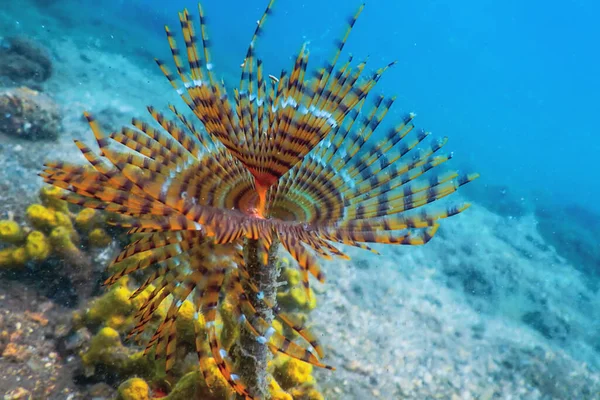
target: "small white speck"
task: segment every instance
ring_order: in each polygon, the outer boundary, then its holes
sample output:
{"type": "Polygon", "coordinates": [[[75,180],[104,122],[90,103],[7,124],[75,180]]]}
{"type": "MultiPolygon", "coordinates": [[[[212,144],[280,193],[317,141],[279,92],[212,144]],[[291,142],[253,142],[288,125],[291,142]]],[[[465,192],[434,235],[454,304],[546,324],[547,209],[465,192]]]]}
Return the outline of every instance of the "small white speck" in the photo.
{"type": "Polygon", "coordinates": [[[266,344],[267,340],[264,336],[259,336],[256,338],[257,342],[258,342],[262,344],[266,344]]]}
{"type": "Polygon", "coordinates": [[[270,326],[264,336],[267,340],[275,333],[275,329],[271,326],[271,328],[270,326]]]}

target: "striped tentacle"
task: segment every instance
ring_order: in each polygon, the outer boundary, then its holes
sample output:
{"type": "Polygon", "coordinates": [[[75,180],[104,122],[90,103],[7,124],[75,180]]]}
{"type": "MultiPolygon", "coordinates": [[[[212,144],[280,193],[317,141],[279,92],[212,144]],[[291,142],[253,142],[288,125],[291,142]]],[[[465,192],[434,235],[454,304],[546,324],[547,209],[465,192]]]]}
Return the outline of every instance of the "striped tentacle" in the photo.
{"type": "MultiPolygon", "coordinates": [[[[190,15],[186,8],[184,11],[179,13],[179,18],[184,41],[186,49],[188,63],[192,81],[196,83],[203,81],[206,79],[202,66],[202,59],[198,53],[197,42],[197,36],[194,29],[193,23],[191,22],[190,15]]],[[[174,48],[175,44],[171,47],[174,48]]]]}
{"type": "MultiPolygon", "coordinates": [[[[361,156],[356,156],[358,151],[365,143],[364,132],[370,135],[374,126],[379,124],[380,119],[373,113],[379,108],[379,104],[371,114],[371,118],[376,118],[374,125],[371,119],[364,117],[355,130],[361,134],[354,135],[348,142],[350,147],[334,154],[342,154],[341,165],[338,161],[332,171],[342,171],[334,175],[324,176],[331,181],[331,186],[337,186],[340,193],[348,197],[356,197],[361,194],[370,193],[379,186],[385,184],[418,163],[420,159],[407,165],[403,168],[397,168],[394,163],[404,154],[417,145],[426,135],[424,134],[408,146],[403,147],[397,155],[389,156],[385,154],[392,147],[384,144],[383,149],[372,151],[376,154],[375,158],[372,154],[366,153],[361,156]],[[386,173],[377,174],[387,167],[386,173]],[[348,190],[351,194],[345,194],[348,190]],[[375,166],[372,165],[379,160],[375,166]]],[[[389,106],[385,105],[382,115],[386,113],[389,106]]],[[[321,199],[317,196],[316,200],[321,199]]]]}
{"type": "MultiPolygon", "coordinates": [[[[332,188],[342,187],[344,180],[338,172],[341,168],[334,164],[334,155],[346,154],[346,150],[338,152],[338,148],[342,147],[359,113],[362,104],[350,111],[348,116],[342,125],[328,139],[321,142],[314,152],[305,157],[303,161],[282,178],[275,189],[270,192],[270,208],[272,215],[285,220],[306,221],[312,222],[324,219],[320,206],[316,201],[320,196],[322,191],[333,199],[334,206],[338,206],[339,202],[334,202],[337,195],[335,190],[331,192],[332,188]],[[324,191],[323,185],[327,187],[324,191]]],[[[323,208],[330,211],[325,215],[337,215],[332,206],[323,208]]]]}
{"type": "Polygon", "coordinates": [[[69,172],[53,171],[46,170],[42,175],[47,182],[76,193],[73,197],[63,194],[59,196],[70,202],[100,209],[131,215],[151,214],[160,215],[172,215],[174,210],[152,201],[138,188],[133,187],[132,183],[117,175],[117,170],[113,168],[105,171],[100,167],[100,159],[92,155],[91,150],[78,141],[78,146],[98,171],[94,172],[86,171],[78,175],[69,172]],[[81,197],[93,198],[99,201],[88,201],[81,197]]]}
{"type": "Polygon", "coordinates": [[[176,269],[178,265],[173,259],[169,259],[164,262],[160,263],[155,266],[154,271],[150,273],[144,282],[134,291],[130,297],[130,299],[134,299],[156,282],[162,280],[162,278],[168,274],[172,274],[172,272],[176,269]]]}
{"type": "MultiPolygon", "coordinates": [[[[207,343],[207,337],[206,332],[200,324],[194,324],[195,334],[195,347],[200,369],[203,375],[204,380],[210,388],[210,366],[209,362],[210,356],[205,350],[205,343],[207,343]]],[[[193,301],[195,309],[194,320],[198,320],[200,316],[200,312],[202,305],[202,299],[200,291],[195,291],[194,294],[193,301]]]]}
{"type": "Polygon", "coordinates": [[[204,278],[200,272],[196,272],[187,275],[185,281],[180,284],[171,294],[172,298],[171,304],[164,319],[156,330],[146,347],[146,352],[153,347],[155,347],[155,359],[164,358],[166,363],[165,370],[167,373],[171,369],[175,361],[175,353],[177,340],[176,331],[176,321],[180,309],[187,297],[200,285],[204,278]]]}
{"type": "Polygon", "coordinates": [[[223,356],[226,356],[226,351],[221,347],[215,327],[213,326],[208,328],[209,344],[210,349],[217,366],[222,375],[235,392],[247,398],[254,399],[248,391],[247,387],[241,381],[238,375],[232,372],[230,365],[224,360],[223,356]]]}
{"type": "MultiPolygon", "coordinates": [[[[184,159],[185,164],[177,167],[175,176],[172,170],[167,175],[154,166],[156,162],[144,158],[128,155],[124,161],[119,161],[119,154],[114,154],[105,149],[106,153],[112,157],[112,162],[118,162],[124,176],[138,187],[142,189],[146,196],[152,198],[154,204],[169,204],[168,209],[172,208],[184,213],[190,202],[200,199],[210,199],[209,205],[219,207],[241,207],[250,202],[249,196],[252,188],[252,182],[244,169],[225,153],[217,153],[217,157],[205,157],[201,160],[190,163],[190,158],[184,159]]],[[[173,148],[177,146],[193,155],[198,153],[197,146],[189,136],[178,128],[172,122],[165,119],[161,114],[150,108],[150,112],[160,125],[170,134],[174,141],[142,124],[137,124],[141,131],[151,132],[153,139],[158,140],[160,144],[173,148]]]]}
{"type": "MultiPolygon", "coordinates": [[[[187,160],[187,153],[184,148],[171,137],[160,130],[151,126],[146,122],[136,118],[132,118],[131,125],[145,135],[141,138],[147,138],[151,146],[154,151],[159,151],[158,155],[162,157],[169,162],[178,164],[187,160]],[[163,150],[156,150],[158,146],[163,150]]],[[[163,161],[155,157],[151,157],[158,161],[163,161]]],[[[152,116],[152,107],[149,110],[152,116]]]]}
{"type": "Polygon", "coordinates": [[[317,274],[319,270],[315,257],[310,250],[305,247],[292,229],[280,229],[277,233],[281,243],[287,252],[297,261],[302,278],[302,283],[308,296],[310,297],[309,271],[315,271],[317,274]]]}
{"type": "MultiPolygon", "coordinates": [[[[164,300],[168,298],[178,285],[187,275],[187,273],[180,271],[181,263],[180,259],[170,259],[164,265],[174,266],[163,275],[156,282],[153,290],[149,293],[148,297],[140,307],[134,316],[136,324],[132,330],[128,334],[127,339],[132,339],[139,340],[141,336],[146,330],[149,323],[164,300]]],[[[145,351],[150,351],[153,346],[147,346],[145,351]]]]}
{"type": "Polygon", "coordinates": [[[125,259],[133,256],[139,253],[155,250],[162,247],[176,244],[180,242],[197,239],[202,235],[201,231],[185,231],[181,232],[161,232],[144,235],[145,237],[128,246],[116,257],[112,263],[113,265],[125,259]]]}
{"type": "Polygon", "coordinates": [[[194,270],[186,276],[184,281],[172,292],[173,300],[163,323],[158,329],[149,343],[149,345],[156,341],[157,351],[157,356],[162,350],[166,358],[168,369],[172,364],[176,340],[175,331],[175,321],[179,310],[185,300],[189,297],[193,290],[196,290],[202,301],[200,311],[204,314],[207,327],[211,327],[214,323],[218,301],[229,258],[230,257],[226,257],[226,266],[224,269],[222,260],[214,260],[215,256],[213,254],[209,254],[215,247],[210,245],[203,249],[202,254],[197,254],[195,260],[196,264],[199,259],[204,259],[203,266],[194,270]]]}
{"type": "Polygon", "coordinates": [[[175,168],[177,158],[165,148],[152,138],[135,129],[128,127],[123,127],[121,132],[113,132],[109,134],[109,137],[116,142],[119,143],[144,156],[165,165],[169,168],[175,168]]]}
{"type": "Polygon", "coordinates": [[[460,175],[457,180],[449,180],[438,184],[439,180],[424,182],[419,186],[416,185],[408,186],[406,191],[399,190],[392,194],[383,194],[371,200],[367,201],[349,209],[347,214],[348,218],[360,219],[373,218],[396,214],[420,207],[445,197],[453,193],[461,186],[472,181],[479,176],[475,174],[460,175]],[[432,186],[431,182],[436,182],[432,186]]]}
{"type": "MultiPolygon", "coordinates": [[[[179,152],[173,152],[169,148],[170,152],[180,155],[181,162],[186,162],[190,156],[197,160],[200,152],[200,147],[195,138],[179,127],[174,121],[167,118],[153,107],[149,105],[148,110],[152,117],[170,136],[178,145],[179,152]]],[[[173,148],[176,145],[172,145],[173,148]]]]}
{"type": "Polygon", "coordinates": [[[242,152],[240,160],[252,170],[253,166],[262,164],[257,160],[246,159],[261,154],[260,150],[264,151],[265,149],[259,147],[267,143],[261,136],[265,133],[262,128],[262,114],[265,100],[263,90],[263,80],[262,61],[255,58],[254,50],[259,36],[264,28],[264,25],[268,17],[272,12],[272,8],[275,0],[271,0],[266,8],[257,24],[255,31],[250,41],[242,67],[238,97],[243,104],[237,102],[238,114],[242,135],[245,140],[238,143],[242,152]]]}
{"type": "Polygon", "coordinates": [[[445,145],[445,140],[432,142],[425,150],[417,151],[410,160],[400,163],[404,155],[420,143],[424,138],[428,136],[428,132],[421,132],[415,140],[407,146],[400,146],[401,148],[396,151],[392,151],[387,154],[381,154],[376,161],[369,165],[361,165],[360,168],[355,168],[351,171],[356,182],[352,195],[354,197],[372,191],[382,185],[387,184],[394,180],[398,181],[399,176],[406,173],[431,161],[430,169],[450,159],[451,154],[438,157],[430,157],[445,145]]]}
{"type": "Polygon", "coordinates": [[[218,339],[215,323],[220,294],[223,283],[227,274],[235,273],[238,262],[244,262],[239,258],[243,257],[239,251],[239,247],[236,242],[231,248],[230,258],[225,258],[225,266],[220,268],[213,268],[208,278],[208,282],[203,293],[199,294],[199,302],[201,305],[201,309],[204,314],[209,337],[209,346],[214,359],[220,372],[230,385],[238,394],[249,397],[250,396],[245,385],[240,380],[238,376],[233,372],[231,364],[227,359],[227,355],[226,350],[222,348],[218,339]]]}
{"type": "MultiPolygon", "coordinates": [[[[266,99],[261,95],[262,82],[254,79],[254,64],[253,45],[250,46],[242,74],[240,90],[236,96],[241,129],[246,132],[250,130],[254,135],[244,135],[244,144],[248,146],[250,156],[241,159],[255,177],[259,192],[261,187],[268,188],[299,162],[338,125],[349,110],[356,104],[351,101],[347,104],[348,108],[336,118],[332,118],[332,112],[336,111],[339,104],[350,91],[356,80],[344,80],[344,85],[340,85],[342,74],[336,74],[331,83],[329,77],[350,30],[351,26],[341,42],[330,68],[326,69],[319,83],[312,85],[306,83],[305,76],[309,53],[303,48],[298,55],[291,74],[283,73],[277,84],[277,88],[269,98],[273,98],[269,118],[273,122],[265,133],[270,140],[266,141],[260,138],[264,131],[255,127],[254,120],[258,125],[262,120],[261,115],[255,116],[257,108],[251,103],[257,101],[261,103],[266,99]],[[255,87],[260,94],[254,95],[255,87]],[[257,153],[262,156],[254,158],[257,153]],[[264,149],[266,154],[259,151],[264,149]],[[266,147],[259,147],[264,143],[266,147]]],[[[372,86],[372,81],[362,86],[353,100],[360,101],[372,86]]],[[[341,70],[346,71],[346,65],[341,70]]]]}
{"type": "MultiPolygon", "coordinates": [[[[430,170],[446,162],[451,158],[451,154],[439,156],[430,157],[423,163],[416,159],[399,165],[394,164],[384,167],[380,172],[376,172],[368,177],[366,173],[364,180],[356,188],[346,195],[346,207],[352,204],[365,203],[388,193],[397,193],[402,192],[403,196],[420,191],[424,184],[422,183],[410,183],[415,179],[426,173],[430,170]],[[408,189],[410,186],[414,190],[408,189]]],[[[425,185],[432,186],[436,186],[456,177],[458,173],[453,171],[442,174],[431,176],[425,185]]],[[[380,167],[376,167],[369,170],[374,170],[380,167]]]]}
{"type": "Polygon", "coordinates": [[[392,231],[349,231],[341,230],[331,233],[323,234],[324,238],[341,243],[352,245],[356,242],[369,243],[401,244],[410,245],[421,245],[427,243],[436,233],[440,225],[437,224],[423,229],[415,229],[398,232],[392,231]]]}
{"type": "Polygon", "coordinates": [[[362,12],[364,8],[364,4],[362,4],[352,18],[349,20],[347,28],[343,36],[339,41],[336,47],[336,51],[333,58],[323,70],[322,70],[317,88],[316,94],[313,101],[311,105],[319,106],[319,100],[321,99],[323,92],[327,85],[329,77],[331,74],[336,63],[340,56],[344,46],[359,16],[362,12]]]}
{"type": "Polygon", "coordinates": [[[161,246],[152,249],[134,253],[128,257],[123,257],[120,261],[114,260],[110,267],[120,269],[104,282],[107,285],[112,285],[121,278],[136,271],[144,269],[151,265],[177,257],[186,253],[195,246],[201,244],[205,238],[201,235],[197,234],[199,232],[195,231],[191,234],[185,235],[180,235],[181,240],[174,240],[161,246]],[[130,257],[138,256],[137,257],[131,263],[130,257]]]}
{"type": "MultiPolygon", "coordinates": [[[[180,14],[180,18],[192,80],[188,79],[184,73],[178,73],[183,83],[184,88],[174,85],[186,103],[203,124],[210,135],[222,141],[226,147],[231,148],[235,143],[229,138],[236,138],[235,123],[230,105],[223,96],[223,91],[219,85],[215,83],[211,73],[212,65],[210,60],[209,41],[205,23],[205,18],[201,7],[199,6],[202,45],[203,49],[199,49],[193,24],[189,17],[187,10],[180,14]],[[203,52],[204,58],[199,55],[203,52]]],[[[169,43],[172,53],[177,54],[177,59],[173,58],[178,71],[183,71],[182,63],[179,57],[179,52],[171,32],[169,38],[169,43]]],[[[164,65],[160,63],[161,70],[172,83],[172,75],[164,65]]]]}
{"type": "MultiPolygon", "coordinates": [[[[97,123],[93,117],[86,113],[86,117],[90,125],[95,136],[100,149],[100,153],[107,156],[112,165],[104,162],[98,157],[86,146],[80,142],[76,142],[83,154],[94,167],[97,170],[109,178],[106,186],[110,186],[123,191],[128,191],[145,200],[153,203],[152,198],[146,194],[118,171],[123,168],[123,164],[131,163],[135,163],[156,171],[164,171],[163,166],[155,161],[145,157],[137,156],[133,153],[120,153],[108,148],[109,142],[109,138],[100,129],[97,123]]],[[[161,136],[156,136],[160,145],[173,149],[172,140],[168,140],[161,136]]],[[[153,205],[160,207],[157,203],[153,205]]],[[[142,129],[146,124],[142,124],[142,129]]]]}
{"type": "MultiPolygon", "coordinates": [[[[372,146],[365,151],[361,157],[362,163],[356,166],[361,167],[367,167],[371,165],[389,151],[401,141],[414,129],[414,125],[412,122],[415,116],[415,113],[410,113],[398,124],[389,130],[383,139],[374,146],[372,146]]],[[[414,147],[418,142],[413,145],[408,145],[403,148],[403,151],[400,151],[400,157],[414,147]]],[[[358,141],[358,138],[353,138],[348,142],[352,145],[358,141]]],[[[355,155],[356,151],[350,154],[350,158],[355,155]]],[[[349,170],[349,174],[353,172],[349,170]]]]}
{"type": "MultiPolygon", "coordinates": [[[[341,187],[348,175],[342,177],[340,174],[336,173],[336,169],[327,163],[337,151],[342,142],[339,138],[345,139],[348,133],[343,129],[335,129],[333,136],[316,148],[314,154],[304,158],[303,163],[295,170],[290,171],[290,177],[282,183],[292,182],[293,184],[279,190],[278,197],[288,204],[279,204],[280,208],[287,210],[295,208],[289,204],[295,200],[304,200],[299,203],[317,205],[311,210],[302,210],[305,215],[310,215],[309,221],[313,221],[334,219],[343,217],[343,210],[338,205],[342,202],[337,187],[341,187]],[[333,149],[326,158],[325,155],[333,143],[333,149]],[[338,136],[339,131],[344,132],[338,136]],[[321,200],[325,205],[322,207],[321,200]],[[322,214],[320,210],[326,211],[322,214]]],[[[361,134],[355,138],[358,145],[343,151],[344,157],[349,153],[351,158],[371,135],[387,113],[394,99],[385,100],[381,96],[376,102],[369,116],[364,118],[357,130],[361,134]]],[[[358,89],[360,99],[354,106],[362,106],[362,100],[366,95],[368,91],[358,89]]],[[[359,112],[348,113],[351,127],[353,125],[359,112]]]]}
{"type": "Polygon", "coordinates": [[[277,319],[281,321],[290,328],[307,342],[315,350],[319,358],[324,358],[324,352],[323,347],[313,332],[310,331],[299,319],[292,315],[282,312],[278,307],[274,307],[273,311],[277,319]]]}
{"type": "Polygon", "coordinates": [[[270,208],[272,215],[284,220],[303,221],[312,222],[334,218],[339,218],[341,201],[338,188],[346,181],[347,175],[339,174],[340,168],[332,162],[342,154],[344,158],[348,151],[337,151],[343,146],[352,126],[358,117],[362,102],[358,107],[350,111],[345,123],[338,128],[332,136],[321,142],[314,152],[305,157],[303,161],[282,178],[276,188],[271,191],[270,202],[270,208]],[[322,207],[317,200],[325,198],[326,207],[322,207]]]}
{"type": "MultiPolygon", "coordinates": [[[[172,169],[167,165],[155,160],[133,152],[129,152],[125,153],[111,147],[104,147],[102,150],[105,155],[118,170],[122,170],[126,165],[130,165],[156,173],[165,176],[170,176],[172,173],[172,169]]],[[[173,168],[179,169],[182,167],[178,166],[173,168]]]]}
{"type": "MultiPolygon", "coordinates": [[[[126,206],[110,203],[108,203],[77,194],[73,193],[60,193],[51,195],[56,198],[82,207],[117,213],[123,216],[132,216],[136,217],[142,215],[141,210],[136,210],[126,206]]],[[[51,179],[44,178],[44,182],[67,190],[70,188],[68,183],[58,181],[54,181],[51,179]]]]}
{"type": "MultiPolygon", "coordinates": [[[[214,278],[224,274],[224,270],[221,265],[230,265],[230,257],[234,263],[239,262],[239,256],[235,256],[231,246],[221,246],[217,249],[212,242],[204,240],[200,242],[190,250],[188,258],[169,259],[158,268],[166,267],[165,272],[159,279],[146,301],[142,304],[134,317],[139,322],[129,335],[138,337],[142,333],[161,303],[171,295],[175,298],[174,302],[183,301],[190,295],[189,288],[195,290],[195,302],[197,311],[202,309],[202,304],[198,304],[198,297],[205,301],[214,302],[219,290],[220,285],[215,283],[214,278]]],[[[156,335],[152,344],[157,343],[161,340],[160,335],[156,335]]],[[[175,310],[172,308],[170,316],[174,315],[175,310]]],[[[168,319],[165,326],[171,326],[168,319]]],[[[207,320],[211,320],[210,314],[207,320]]]]}
{"type": "Polygon", "coordinates": [[[202,304],[201,311],[203,314],[208,328],[214,325],[216,319],[219,296],[225,275],[226,268],[212,268],[207,277],[207,283],[201,294],[202,304]]]}
{"type": "Polygon", "coordinates": [[[333,232],[340,231],[356,231],[360,232],[365,231],[399,231],[409,229],[418,229],[430,227],[436,224],[438,220],[444,219],[457,214],[467,209],[470,205],[468,202],[458,206],[451,206],[438,210],[423,209],[419,212],[413,215],[399,214],[375,218],[363,219],[354,219],[344,220],[328,224],[320,224],[314,227],[319,235],[327,235],[333,232]]]}
{"type": "MultiPolygon", "coordinates": [[[[182,213],[181,215],[169,219],[169,224],[180,226],[186,229],[201,224],[207,224],[207,235],[214,235],[229,229],[234,225],[223,226],[217,223],[217,216],[222,216],[229,213],[220,208],[208,207],[197,203],[203,198],[191,197],[187,192],[189,185],[179,175],[165,176],[152,171],[142,169],[129,163],[122,168],[122,173],[146,193],[157,201],[182,213]]],[[[132,227],[153,228],[160,224],[158,219],[148,220],[141,219],[129,225],[132,227]]],[[[228,217],[239,221],[242,215],[228,217]]]]}
{"type": "MultiPolygon", "coordinates": [[[[216,153],[224,153],[224,149],[220,142],[216,141],[209,135],[205,132],[197,129],[194,124],[173,105],[169,105],[169,108],[179,120],[194,136],[198,140],[201,145],[203,150],[213,155],[219,155],[224,156],[221,154],[216,153]]],[[[200,153],[196,158],[203,158],[200,153]]],[[[225,154],[229,155],[228,153],[225,154]]]]}

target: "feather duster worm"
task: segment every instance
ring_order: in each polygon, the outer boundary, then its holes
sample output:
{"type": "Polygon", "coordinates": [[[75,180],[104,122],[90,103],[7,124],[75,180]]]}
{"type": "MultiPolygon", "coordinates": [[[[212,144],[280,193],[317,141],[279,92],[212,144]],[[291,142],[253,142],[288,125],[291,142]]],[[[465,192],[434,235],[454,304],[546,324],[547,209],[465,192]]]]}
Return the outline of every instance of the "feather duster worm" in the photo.
{"type": "Polygon", "coordinates": [[[221,348],[215,321],[220,301],[232,302],[238,322],[257,345],[328,369],[320,360],[324,353],[315,336],[291,317],[281,313],[256,276],[261,270],[268,274],[279,243],[296,260],[305,288],[309,288],[309,274],[321,282],[325,279],[316,259],[348,258],[334,242],[369,249],[369,243],[419,245],[430,241],[441,220],[466,210],[468,204],[454,205],[436,210],[421,207],[454,193],[459,187],[475,179],[478,174],[427,173],[452,157],[441,151],[447,139],[435,140],[422,144],[428,133],[424,131],[413,132],[413,113],[406,116],[395,127],[371,140],[395,99],[378,96],[366,106],[368,94],[391,64],[367,74],[364,63],[337,63],[349,33],[363,7],[351,18],[330,62],[312,72],[307,70],[309,54],[305,46],[299,51],[290,72],[265,76],[261,60],[254,55],[256,41],[273,4],[273,0],[258,23],[243,63],[240,84],[231,98],[223,83],[215,78],[203,9],[199,7],[199,32],[186,9],[179,16],[186,49],[179,49],[171,29],[165,28],[176,71],[172,73],[163,61],[157,60],[160,69],[194,115],[193,121],[171,105],[172,118],[149,106],[153,125],[134,118],[131,125],[105,135],[91,115],[85,114],[99,146],[99,154],[78,140],[76,144],[91,167],[59,161],[47,163],[41,176],[49,183],[67,190],[62,199],[83,206],[124,215],[117,224],[143,235],[125,248],[112,264],[117,271],[105,282],[109,286],[124,276],[151,268],[135,295],[152,286],[149,297],[139,309],[131,336],[140,337],[160,304],[170,299],[166,316],[147,344],[147,350],[156,349],[156,357],[165,357],[167,370],[173,366],[176,345],[175,322],[182,303],[189,298],[206,321],[210,354],[202,353],[205,338],[197,337],[197,348],[201,367],[205,372],[207,357],[214,357],[219,370],[237,393],[250,398],[262,397],[260,382],[249,383],[236,374],[225,349],[221,348]],[[305,340],[304,346],[284,336],[271,326],[276,317],[305,340]],[[194,124],[196,117],[202,128],[194,124]]]}

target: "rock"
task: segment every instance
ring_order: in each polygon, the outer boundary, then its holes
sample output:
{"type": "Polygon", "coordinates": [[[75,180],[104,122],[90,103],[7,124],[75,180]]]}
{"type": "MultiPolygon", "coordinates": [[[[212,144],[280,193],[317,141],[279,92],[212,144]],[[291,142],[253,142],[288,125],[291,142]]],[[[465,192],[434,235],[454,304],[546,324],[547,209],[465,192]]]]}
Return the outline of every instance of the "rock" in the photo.
{"type": "Polygon", "coordinates": [[[355,371],[359,370],[360,366],[360,363],[356,360],[353,360],[346,362],[344,365],[345,368],[350,371],[355,371]]]}
{"type": "Polygon", "coordinates": [[[29,358],[30,353],[25,346],[13,343],[9,343],[5,348],[2,354],[2,357],[11,360],[15,362],[22,362],[29,358]]]}
{"type": "Polygon", "coordinates": [[[61,127],[61,118],[57,105],[49,96],[29,88],[21,87],[22,88],[11,89],[0,92],[0,134],[10,135],[30,140],[37,140],[44,139],[54,140],[58,138],[61,127]]]}
{"type": "Polygon", "coordinates": [[[105,383],[101,382],[92,385],[87,391],[87,398],[94,399],[94,400],[113,399],[115,398],[115,390],[109,385],[105,383]]]}
{"type": "Polygon", "coordinates": [[[4,399],[7,400],[26,400],[32,399],[32,396],[30,392],[24,388],[20,387],[17,388],[8,392],[4,395],[4,399]]]}
{"type": "Polygon", "coordinates": [[[65,339],[65,350],[69,351],[73,351],[79,349],[83,347],[90,342],[92,336],[87,328],[81,328],[65,339]]]}
{"type": "Polygon", "coordinates": [[[28,39],[20,37],[9,37],[5,38],[0,38],[0,80],[12,86],[38,84],[47,80],[52,74],[52,62],[47,51],[34,42],[28,39]]]}
{"type": "Polygon", "coordinates": [[[565,342],[570,338],[571,327],[569,323],[559,316],[549,311],[544,312],[535,310],[524,314],[521,319],[524,323],[530,326],[539,332],[548,339],[554,339],[565,342]]]}
{"type": "Polygon", "coordinates": [[[597,238],[600,233],[600,215],[596,212],[574,204],[563,206],[558,206],[551,208],[545,208],[539,207],[534,211],[538,222],[538,231],[546,242],[555,248],[558,254],[570,261],[573,266],[590,278],[585,281],[593,291],[597,291],[600,286],[600,249],[597,243],[597,238]]]}

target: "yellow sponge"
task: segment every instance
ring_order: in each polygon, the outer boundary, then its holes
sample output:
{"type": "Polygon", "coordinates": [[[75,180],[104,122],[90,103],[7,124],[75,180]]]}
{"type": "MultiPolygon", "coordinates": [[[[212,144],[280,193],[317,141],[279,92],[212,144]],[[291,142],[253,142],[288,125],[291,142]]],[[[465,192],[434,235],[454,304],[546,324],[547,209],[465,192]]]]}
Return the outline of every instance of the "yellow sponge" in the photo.
{"type": "Polygon", "coordinates": [[[38,231],[32,231],[27,237],[25,247],[26,252],[28,257],[33,260],[42,261],[46,259],[50,254],[51,249],[48,241],[46,237],[42,232],[38,231]]]}
{"type": "Polygon", "coordinates": [[[55,250],[60,253],[64,255],[78,256],[80,252],[77,246],[73,243],[72,238],[71,231],[67,228],[63,226],[60,226],[55,228],[51,231],[49,239],[55,250]]]}
{"type": "Polygon", "coordinates": [[[64,190],[56,186],[49,185],[41,188],[39,194],[43,205],[54,210],[63,212],[64,213],[68,213],[68,203],[58,197],[64,190]]]}
{"type": "Polygon", "coordinates": [[[150,400],[150,390],[149,386],[146,381],[140,378],[131,378],[121,384],[118,389],[118,400],[150,400]]]}
{"type": "Polygon", "coordinates": [[[100,221],[101,223],[101,218],[100,214],[96,212],[96,210],[89,208],[85,208],[78,213],[75,219],[76,226],[84,231],[88,231],[92,229],[97,226],[100,221]]]}
{"type": "Polygon", "coordinates": [[[97,247],[105,247],[109,245],[112,241],[112,239],[103,228],[96,228],[91,230],[88,236],[89,241],[90,245],[97,247]]]}
{"type": "Polygon", "coordinates": [[[25,233],[21,228],[15,221],[7,220],[0,220],[0,242],[4,242],[14,244],[18,244],[22,242],[25,238],[25,233]]]}
{"type": "Polygon", "coordinates": [[[40,204],[33,204],[28,207],[26,211],[26,215],[28,219],[32,226],[39,230],[48,231],[55,227],[57,224],[56,212],[40,204]]]}

